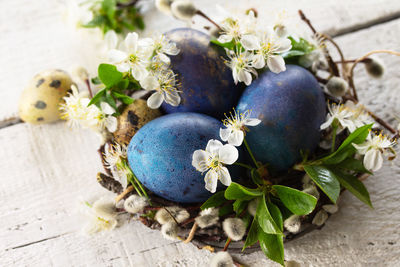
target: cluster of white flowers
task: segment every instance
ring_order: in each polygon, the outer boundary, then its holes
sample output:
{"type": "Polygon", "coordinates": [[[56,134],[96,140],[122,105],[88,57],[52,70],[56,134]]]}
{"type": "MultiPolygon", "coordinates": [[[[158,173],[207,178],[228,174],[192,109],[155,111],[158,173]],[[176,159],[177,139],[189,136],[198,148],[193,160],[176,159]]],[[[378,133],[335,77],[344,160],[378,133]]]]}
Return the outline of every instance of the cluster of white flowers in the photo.
{"type": "Polygon", "coordinates": [[[174,43],[170,41],[163,35],[153,38],[146,38],[140,39],[137,33],[133,32],[128,34],[123,42],[119,45],[118,49],[114,48],[108,51],[108,57],[110,62],[115,65],[120,72],[127,73],[140,83],[144,90],[155,91],[147,101],[148,106],[154,109],[159,108],[163,101],[173,106],[178,106],[181,100],[179,94],[178,88],[179,84],[176,80],[176,74],[169,68],[170,60],[169,55],[173,56],[178,54],[179,50],[174,43]]]}
{"type": "Polygon", "coordinates": [[[72,92],[65,97],[64,98],[64,103],[60,104],[61,116],[62,119],[68,120],[69,125],[72,127],[79,127],[90,128],[95,130],[101,133],[106,129],[110,132],[114,132],[117,128],[117,118],[111,115],[115,113],[115,111],[108,103],[102,102],[99,109],[97,106],[93,105],[88,106],[90,100],[88,97],[86,92],[82,92],[80,93],[75,85],[72,85],[71,88],[72,92]]]}
{"type": "Polygon", "coordinates": [[[234,114],[228,117],[223,121],[225,128],[220,128],[220,138],[224,141],[228,141],[228,144],[223,145],[219,140],[210,139],[205,150],[199,149],[194,152],[192,158],[192,164],[199,172],[207,172],[204,179],[205,183],[205,188],[212,193],[216,193],[217,182],[219,179],[224,186],[229,186],[231,183],[231,177],[229,172],[225,165],[231,165],[237,161],[239,154],[237,148],[234,146],[240,146],[244,140],[245,132],[248,130],[246,126],[256,126],[262,121],[255,118],[249,118],[251,112],[238,113],[234,110],[234,114]]]}
{"type": "Polygon", "coordinates": [[[89,234],[91,234],[105,230],[112,230],[117,226],[118,222],[116,218],[117,217],[117,213],[115,208],[115,204],[113,200],[106,197],[102,197],[94,202],[93,204],[89,204],[88,202],[84,202],[82,205],[84,215],[87,217],[88,221],[87,225],[84,227],[84,231],[89,234]]]}
{"type": "Polygon", "coordinates": [[[252,74],[257,77],[257,69],[261,69],[267,66],[273,73],[279,73],[286,70],[285,63],[282,55],[291,49],[291,42],[286,35],[280,35],[282,29],[278,27],[263,31],[257,29],[257,20],[253,11],[251,9],[243,20],[230,15],[220,23],[221,29],[220,35],[217,42],[224,43],[232,43],[235,49],[230,49],[226,48],[226,52],[229,59],[225,62],[232,70],[233,78],[235,83],[242,82],[249,86],[252,81],[252,74]]]}
{"type": "Polygon", "coordinates": [[[126,188],[128,183],[128,179],[132,176],[132,172],[127,163],[127,154],[125,145],[115,144],[112,145],[106,142],[104,149],[104,158],[105,164],[112,174],[114,178],[120,182],[124,189],[126,188]]]}

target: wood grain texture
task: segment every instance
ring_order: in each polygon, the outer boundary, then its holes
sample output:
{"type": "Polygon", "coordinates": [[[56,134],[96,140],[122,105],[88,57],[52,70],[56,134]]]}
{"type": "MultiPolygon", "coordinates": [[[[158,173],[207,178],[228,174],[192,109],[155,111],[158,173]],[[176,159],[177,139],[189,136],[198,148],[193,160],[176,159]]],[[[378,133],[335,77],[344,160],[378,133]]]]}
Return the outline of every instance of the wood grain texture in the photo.
{"type": "MultiPolygon", "coordinates": [[[[96,135],[87,131],[70,131],[63,122],[49,125],[33,126],[22,124],[7,127],[0,130],[0,158],[2,165],[0,172],[0,266],[197,266],[207,266],[212,254],[190,245],[164,240],[158,231],[153,231],[134,221],[124,224],[113,232],[90,236],[81,235],[80,230],[83,222],[77,210],[79,200],[106,193],[96,182],[96,173],[102,168],[96,150],[99,143],[96,135]]],[[[339,212],[331,217],[324,228],[292,242],[286,246],[286,259],[296,261],[305,266],[400,266],[400,230],[398,226],[400,219],[400,191],[399,187],[400,165],[398,159],[393,166],[387,166],[366,181],[375,209],[371,210],[346,192],[341,200],[339,212]]],[[[39,1],[26,5],[27,1],[0,1],[0,49],[0,59],[4,66],[0,76],[0,96],[4,103],[0,108],[0,116],[7,117],[14,113],[20,89],[33,73],[44,68],[56,67],[66,68],[73,64],[82,64],[94,71],[96,67],[96,57],[90,44],[81,41],[89,38],[71,31],[69,37],[64,39],[60,29],[62,21],[58,19],[62,9],[59,2],[39,1]],[[13,29],[4,25],[11,25],[13,17],[16,25],[13,29]]],[[[295,10],[299,4],[321,29],[333,31],[388,14],[400,4],[393,1],[363,1],[362,5],[348,4],[340,8],[334,1],[326,1],[317,7],[308,1],[297,1],[289,7],[295,10]],[[368,8],[370,16],[364,16],[368,8]],[[347,12],[353,16],[343,16],[347,12]]],[[[362,102],[385,118],[393,118],[393,114],[400,115],[399,72],[400,59],[391,56],[385,57],[388,72],[382,80],[371,80],[360,66],[356,70],[356,82],[362,102]]],[[[400,49],[400,19],[337,38],[347,56],[359,56],[375,48],[400,49]]],[[[244,256],[234,255],[249,266],[275,266],[259,252],[244,256]]],[[[150,30],[160,25],[162,30],[181,24],[154,12],[147,19],[151,19],[150,30]]],[[[198,3],[212,13],[211,0],[198,3]]],[[[288,5],[293,2],[285,1],[279,4],[271,2],[271,8],[288,5]]],[[[241,5],[251,6],[259,1],[243,1],[241,5]]],[[[225,2],[232,7],[234,2],[225,2]]]]}

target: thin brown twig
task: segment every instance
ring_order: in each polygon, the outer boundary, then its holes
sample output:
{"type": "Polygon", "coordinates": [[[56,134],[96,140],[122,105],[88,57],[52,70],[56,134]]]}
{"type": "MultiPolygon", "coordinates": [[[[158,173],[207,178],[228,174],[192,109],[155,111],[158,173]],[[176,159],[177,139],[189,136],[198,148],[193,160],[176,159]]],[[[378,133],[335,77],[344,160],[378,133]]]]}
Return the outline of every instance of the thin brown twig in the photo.
{"type": "Polygon", "coordinates": [[[134,187],[131,185],[129,186],[120,194],[115,198],[115,202],[117,203],[121,200],[129,193],[134,190],[134,187]]]}
{"type": "Polygon", "coordinates": [[[231,242],[231,240],[232,239],[228,238],[225,245],[223,249],[223,251],[227,251],[228,248],[231,242]]]}
{"type": "MultiPolygon", "coordinates": [[[[321,35],[330,42],[331,42],[334,47],[335,47],[338,52],[341,59],[340,63],[341,62],[342,63],[341,68],[342,66],[342,75],[347,81],[347,66],[348,65],[344,64],[345,60],[344,54],[339,46],[329,35],[322,33],[321,35]]],[[[336,62],[333,63],[336,64],[336,62]]]]}
{"type": "Polygon", "coordinates": [[[196,14],[204,18],[214,25],[220,30],[222,30],[222,28],[214,21],[210,18],[204,13],[200,10],[198,10],[197,9],[196,14]]]}
{"type": "Polygon", "coordinates": [[[93,94],[91,88],[89,79],[85,79],[85,82],[88,89],[90,98],[93,98],[93,94]]]}
{"type": "Polygon", "coordinates": [[[178,221],[176,219],[166,207],[163,207],[167,212],[173,219],[177,225],[179,225],[178,221]]]}
{"type": "Polygon", "coordinates": [[[191,242],[191,239],[192,241],[195,235],[195,233],[198,227],[198,224],[195,222],[192,227],[187,238],[183,241],[183,243],[187,243],[191,242]]]}

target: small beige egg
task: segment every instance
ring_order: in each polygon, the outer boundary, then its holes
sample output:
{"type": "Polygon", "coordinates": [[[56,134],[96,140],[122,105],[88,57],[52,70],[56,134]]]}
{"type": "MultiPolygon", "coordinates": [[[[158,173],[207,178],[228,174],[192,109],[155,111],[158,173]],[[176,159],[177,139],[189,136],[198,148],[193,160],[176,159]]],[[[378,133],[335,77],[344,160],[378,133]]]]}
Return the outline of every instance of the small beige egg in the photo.
{"type": "Polygon", "coordinates": [[[141,99],[137,99],[131,104],[126,107],[123,112],[118,118],[118,126],[117,130],[113,134],[114,138],[117,143],[124,144],[128,145],[131,139],[138,130],[144,125],[150,121],[162,115],[158,109],[150,109],[147,105],[146,101],[141,99]]]}
{"type": "Polygon", "coordinates": [[[50,123],[59,120],[60,118],[59,104],[67,94],[71,87],[72,83],[71,77],[63,70],[45,70],[34,76],[22,93],[19,103],[19,115],[22,120],[28,123],[35,124],[50,123]]]}

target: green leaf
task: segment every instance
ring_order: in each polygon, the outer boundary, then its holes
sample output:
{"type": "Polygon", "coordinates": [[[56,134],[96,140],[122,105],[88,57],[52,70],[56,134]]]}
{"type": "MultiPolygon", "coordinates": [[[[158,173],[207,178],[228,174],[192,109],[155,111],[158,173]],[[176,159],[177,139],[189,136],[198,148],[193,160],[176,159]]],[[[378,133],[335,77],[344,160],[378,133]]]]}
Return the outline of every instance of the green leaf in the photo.
{"type": "Polygon", "coordinates": [[[135,21],[136,26],[141,30],[143,30],[145,28],[145,24],[142,16],[136,16],[135,21]]]}
{"type": "Polygon", "coordinates": [[[219,191],[211,196],[208,200],[203,203],[200,208],[202,210],[209,208],[215,207],[219,206],[223,204],[227,201],[224,196],[224,191],[219,191]]]}
{"type": "Polygon", "coordinates": [[[99,27],[103,25],[106,21],[106,17],[102,15],[95,15],[92,20],[87,23],[83,25],[82,26],[82,27],[89,28],[99,27]]]}
{"type": "Polygon", "coordinates": [[[317,203],[317,199],[315,197],[308,194],[300,191],[296,189],[284,186],[279,185],[275,185],[271,188],[275,189],[279,197],[285,206],[292,212],[297,215],[305,215],[311,213],[314,209],[317,203]]]}
{"type": "Polygon", "coordinates": [[[373,124],[368,124],[370,125],[365,125],[357,129],[346,138],[337,150],[333,153],[322,159],[322,162],[326,164],[336,164],[342,161],[347,157],[351,155],[352,155],[355,150],[355,149],[352,144],[355,143],[355,144],[359,144],[365,141],[371,128],[373,124]]]}
{"type": "Polygon", "coordinates": [[[279,234],[278,235],[274,234],[268,234],[261,231],[260,230],[262,229],[258,230],[258,238],[260,245],[261,249],[266,256],[270,259],[284,266],[284,252],[283,239],[283,235],[279,234]]]}
{"type": "Polygon", "coordinates": [[[253,181],[256,185],[262,185],[263,183],[263,182],[259,173],[257,169],[256,168],[252,168],[254,169],[251,169],[251,177],[253,181]]]}
{"type": "Polygon", "coordinates": [[[229,200],[244,199],[249,200],[255,197],[260,196],[263,194],[259,189],[253,189],[247,188],[241,185],[234,182],[232,182],[229,187],[225,190],[225,198],[229,200]]]}
{"type": "Polygon", "coordinates": [[[233,41],[226,43],[222,43],[217,40],[217,39],[213,39],[210,41],[213,45],[214,44],[223,48],[226,48],[230,50],[234,50],[235,46],[234,41],[233,41]]]}
{"type": "Polygon", "coordinates": [[[115,27],[116,22],[114,17],[116,9],[116,0],[103,0],[102,3],[102,7],[103,11],[107,14],[107,16],[110,21],[112,26],[115,27]]]}
{"type": "Polygon", "coordinates": [[[134,99],[126,95],[118,93],[119,92],[112,91],[112,95],[120,100],[125,104],[128,105],[133,103],[134,101],[134,99]]]}
{"type": "Polygon", "coordinates": [[[265,233],[274,234],[281,234],[282,232],[275,222],[270,213],[266,205],[265,195],[261,196],[263,197],[259,197],[259,201],[256,213],[256,216],[258,223],[262,229],[265,233]]]}
{"type": "Polygon", "coordinates": [[[88,104],[89,107],[90,105],[99,103],[101,99],[103,99],[106,93],[107,88],[105,88],[101,90],[96,93],[97,94],[93,96],[93,97],[88,104]]]}
{"type": "Polygon", "coordinates": [[[303,56],[305,54],[307,54],[314,50],[315,48],[313,45],[303,38],[300,38],[299,41],[295,40],[292,36],[288,37],[291,41],[292,47],[290,51],[298,51],[303,52],[303,56]]]}
{"type": "Polygon", "coordinates": [[[107,103],[116,110],[118,109],[116,103],[116,102],[112,95],[110,94],[112,93],[106,92],[105,97],[107,103]]]}
{"type": "Polygon", "coordinates": [[[283,221],[282,214],[280,210],[276,205],[271,202],[267,202],[267,207],[272,217],[277,225],[282,232],[283,230],[283,221]]]}
{"type": "Polygon", "coordinates": [[[332,169],[342,169],[351,171],[355,171],[357,173],[367,173],[372,174],[370,171],[365,168],[362,161],[354,158],[348,158],[336,165],[334,165],[333,164],[332,169]]]}
{"type": "Polygon", "coordinates": [[[233,204],[233,209],[237,215],[238,215],[243,212],[243,211],[247,206],[248,201],[240,199],[237,199],[233,204]]]}
{"type": "Polygon", "coordinates": [[[222,206],[219,210],[219,216],[221,217],[232,213],[233,211],[233,207],[230,203],[229,205],[222,206]]]}
{"type": "Polygon", "coordinates": [[[323,166],[317,165],[305,165],[304,168],[306,172],[310,177],[321,189],[331,200],[334,203],[336,203],[338,197],[340,192],[340,186],[339,182],[334,173],[333,173],[327,168],[323,166]]]}
{"type": "Polygon", "coordinates": [[[96,85],[101,84],[102,83],[100,79],[97,77],[95,77],[91,79],[91,82],[96,85]]]}
{"type": "Polygon", "coordinates": [[[295,50],[291,50],[287,52],[282,55],[285,58],[289,58],[299,56],[301,56],[307,54],[303,51],[295,50]]]}
{"type": "Polygon", "coordinates": [[[102,82],[102,83],[108,87],[111,87],[118,83],[118,82],[122,80],[123,76],[123,74],[117,70],[116,66],[108,64],[100,64],[98,68],[98,76],[102,82]]]}
{"type": "Polygon", "coordinates": [[[246,237],[245,243],[242,250],[243,251],[248,247],[254,245],[258,240],[258,230],[259,226],[257,221],[256,218],[254,218],[247,234],[247,239],[246,237]]]}
{"type": "Polygon", "coordinates": [[[357,177],[343,172],[338,170],[335,170],[336,177],[337,177],[341,185],[345,188],[360,200],[372,208],[373,208],[368,191],[364,185],[357,177]]]}

